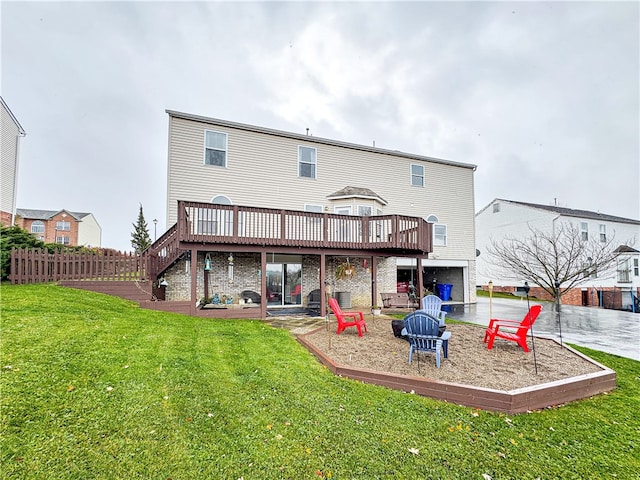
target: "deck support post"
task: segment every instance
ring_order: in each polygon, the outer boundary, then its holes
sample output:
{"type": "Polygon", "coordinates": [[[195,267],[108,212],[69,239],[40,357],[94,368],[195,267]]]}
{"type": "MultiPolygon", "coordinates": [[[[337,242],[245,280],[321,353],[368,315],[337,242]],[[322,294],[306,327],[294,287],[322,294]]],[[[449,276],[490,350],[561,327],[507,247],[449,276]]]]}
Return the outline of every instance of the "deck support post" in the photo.
{"type": "Polygon", "coordinates": [[[267,304],[268,300],[267,295],[266,274],[267,262],[267,254],[265,250],[261,250],[261,259],[260,282],[260,293],[261,301],[260,306],[261,314],[261,318],[266,319],[267,317],[267,304]]]}
{"type": "Polygon", "coordinates": [[[320,304],[320,315],[325,318],[327,314],[326,285],[325,278],[326,280],[326,254],[323,252],[321,252],[320,257],[320,273],[319,277],[320,291],[320,295],[321,299],[320,304]]]}
{"type": "Polygon", "coordinates": [[[191,304],[190,309],[193,315],[197,314],[196,313],[197,293],[197,259],[198,251],[195,249],[190,249],[190,266],[191,288],[191,304]]]}
{"type": "Polygon", "coordinates": [[[421,305],[422,294],[423,290],[423,280],[422,261],[422,257],[417,257],[417,262],[416,279],[417,283],[416,288],[416,294],[419,305],[421,305]]]}

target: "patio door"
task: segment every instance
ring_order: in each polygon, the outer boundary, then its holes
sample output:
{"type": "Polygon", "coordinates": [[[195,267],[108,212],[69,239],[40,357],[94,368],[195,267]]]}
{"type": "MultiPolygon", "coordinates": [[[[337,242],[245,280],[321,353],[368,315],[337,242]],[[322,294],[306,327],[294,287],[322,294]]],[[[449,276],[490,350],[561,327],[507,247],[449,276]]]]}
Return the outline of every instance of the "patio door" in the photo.
{"type": "Polygon", "coordinates": [[[301,293],[301,263],[289,263],[285,261],[281,262],[276,261],[267,263],[266,275],[267,291],[267,306],[298,306],[302,304],[301,293]]]}

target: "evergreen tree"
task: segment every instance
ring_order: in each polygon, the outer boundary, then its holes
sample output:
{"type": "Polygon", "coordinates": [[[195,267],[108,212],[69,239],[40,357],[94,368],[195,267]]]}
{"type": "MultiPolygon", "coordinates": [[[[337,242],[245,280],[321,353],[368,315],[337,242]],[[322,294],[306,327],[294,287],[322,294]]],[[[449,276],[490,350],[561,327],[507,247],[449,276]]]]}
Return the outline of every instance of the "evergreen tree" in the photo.
{"type": "Polygon", "coordinates": [[[141,253],[147,249],[152,243],[148,229],[148,226],[144,216],[142,204],[140,206],[137,222],[133,224],[134,230],[131,235],[131,244],[136,253],[141,253]]]}
{"type": "Polygon", "coordinates": [[[0,225],[0,246],[1,268],[1,273],[2,281],[9,277],[11,249],[15,248],[19,249],[24,248],[45,248],[45,243],[38,239],[32,234],[16,225],[10,226],[0,225]]]}

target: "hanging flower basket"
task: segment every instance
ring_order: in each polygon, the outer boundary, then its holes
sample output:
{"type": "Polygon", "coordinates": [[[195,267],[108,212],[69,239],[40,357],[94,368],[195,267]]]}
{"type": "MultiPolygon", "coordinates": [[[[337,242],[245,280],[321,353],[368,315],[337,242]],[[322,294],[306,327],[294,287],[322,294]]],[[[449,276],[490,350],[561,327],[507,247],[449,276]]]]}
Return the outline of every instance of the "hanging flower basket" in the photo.
{"type": "Polygon", "coordinates": [[[352,278],[355,276],[356,272],[355,266],[348,261],[347,261],[338,265],[336,269],[335,275],[337,279],[342,280],[340,279],[352,278]]]}

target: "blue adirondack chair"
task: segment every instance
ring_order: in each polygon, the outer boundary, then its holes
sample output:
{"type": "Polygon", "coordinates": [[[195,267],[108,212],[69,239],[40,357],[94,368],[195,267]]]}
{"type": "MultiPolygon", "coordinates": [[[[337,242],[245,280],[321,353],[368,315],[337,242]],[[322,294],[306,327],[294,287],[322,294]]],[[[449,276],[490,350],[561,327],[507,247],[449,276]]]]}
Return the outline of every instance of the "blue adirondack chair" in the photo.
{"type": "Polygon", "coordinates": [[[446,312],[442,310],[442,305],[443,301],[437,296],[433,295],[429,295],[422,298],[421,303],[421,310],[425,311],[428,314],[438,319],[440,326],[445,326],[445,320],[446,312]]]}
{"type": "Polygon", "coordinates": [[[438,336],[439,328],[439,320],[423,311],[419,310],[408,315],[404,319],[404,325],[403,334],[407,335],[410,345],[408,363],[412,363],[413,352],[422,352],[435,353],[436,359],[436,367],[439,368],[441,361],[440,353],[442,350],[446,359],[448,356],[448,341],[451,336],[451,332],[445,332],[440,336],[438,336]]]}

